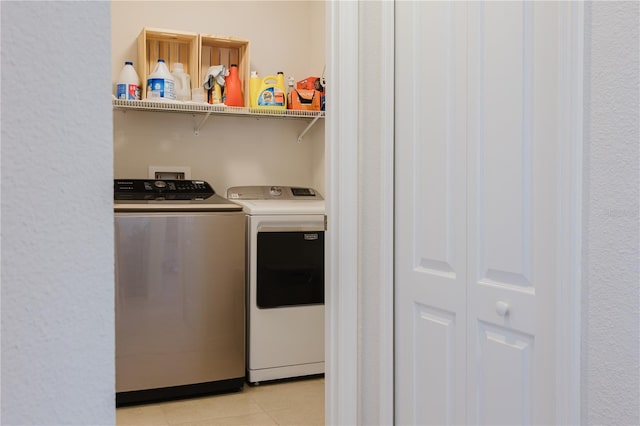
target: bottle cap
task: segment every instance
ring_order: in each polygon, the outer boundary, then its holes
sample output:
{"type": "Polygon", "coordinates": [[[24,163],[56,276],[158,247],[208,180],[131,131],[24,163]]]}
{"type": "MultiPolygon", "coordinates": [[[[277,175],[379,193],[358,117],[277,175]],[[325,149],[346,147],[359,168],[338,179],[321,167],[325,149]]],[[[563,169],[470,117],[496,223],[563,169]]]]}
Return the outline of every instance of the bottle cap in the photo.
{"type": "Polygon", "coordinates": [[[129,61],[125,61],[125,65],[133,65],[133,62],[129,61]]]}

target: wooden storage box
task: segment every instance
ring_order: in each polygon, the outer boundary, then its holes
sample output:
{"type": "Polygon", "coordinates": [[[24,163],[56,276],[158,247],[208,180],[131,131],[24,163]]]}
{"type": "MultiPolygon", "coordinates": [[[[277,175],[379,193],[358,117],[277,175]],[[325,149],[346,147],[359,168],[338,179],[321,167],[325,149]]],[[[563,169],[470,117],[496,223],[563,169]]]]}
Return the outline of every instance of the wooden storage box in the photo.
{"type": "Polygon", "coordinates": [[[192,87],[197,87],[202,84],[197,84],[199,77],[199,38],[197,33],[185,32],[148,28],[144,27],[138,37],[138,60],[137,69],[141,82],[141,99],[145,99],[147,94],[147,81],[148,75],[152,73],[157,63],[158,59],[164,59],[170,71],[173,72],[173,64],[179,62],[183,64],[185,72],[189,74],[192,87]]]}
{"type": "Polygon", "coordinates": [[[204,34],[200,34],[200,67],[198,77],[198,86],[202,86],[207,72],[210,66],[219,65],[223,65],[228,69],[231,64],[237,64],[239,76],[242,82],[244,106],[248,108],[250,95],[249,90],[250,67],[249,50],[249,40],[230,37],[204,34]]]}

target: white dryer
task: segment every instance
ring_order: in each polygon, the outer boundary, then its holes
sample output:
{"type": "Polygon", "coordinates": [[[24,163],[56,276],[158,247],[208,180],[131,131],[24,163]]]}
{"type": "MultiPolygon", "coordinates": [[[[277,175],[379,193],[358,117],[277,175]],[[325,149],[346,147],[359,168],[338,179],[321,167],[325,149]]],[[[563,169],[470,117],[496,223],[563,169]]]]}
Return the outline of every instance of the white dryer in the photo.
{"type": "Polygon", "coordinates": [[[229,188],[226,194],[228,199],[242,206],[247,216],[247,381],[251,383],[279,379],[320,374],[324,373],[324,254],[325,206],[323,198],[315,189],[280,186],[243,186],[229,188]]]}

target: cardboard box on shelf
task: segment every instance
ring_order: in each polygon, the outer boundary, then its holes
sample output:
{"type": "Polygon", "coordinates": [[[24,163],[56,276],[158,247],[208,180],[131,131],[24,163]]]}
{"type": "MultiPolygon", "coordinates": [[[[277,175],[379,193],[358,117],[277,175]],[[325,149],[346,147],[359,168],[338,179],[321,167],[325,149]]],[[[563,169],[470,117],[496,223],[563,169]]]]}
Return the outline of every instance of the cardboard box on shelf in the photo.
{"type": "Polygon", "coordinates": [[[324,91],[322,86],[320,77],[308,77],[304,79],[297,82],[296,87],[297,89],[310,90],[324,91]]]}
{"type": "Polygon", "coordinates": [[[321,100],[322,92],[315,90],[297,89],[291,92],[290,109],[297,110],[304,110],[321,111],[321,100]]]}

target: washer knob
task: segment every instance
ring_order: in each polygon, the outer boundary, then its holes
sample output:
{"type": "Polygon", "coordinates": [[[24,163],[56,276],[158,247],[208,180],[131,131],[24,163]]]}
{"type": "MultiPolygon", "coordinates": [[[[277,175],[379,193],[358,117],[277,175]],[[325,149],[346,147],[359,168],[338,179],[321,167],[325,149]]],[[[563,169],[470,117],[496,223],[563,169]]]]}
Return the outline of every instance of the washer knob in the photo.
{"type": "Polygon", "coordinates": [[[166,183],[165,181],[155,181],[154,184],[155,187],[160,188],[165,188],[167,184],[166,183]]]}

